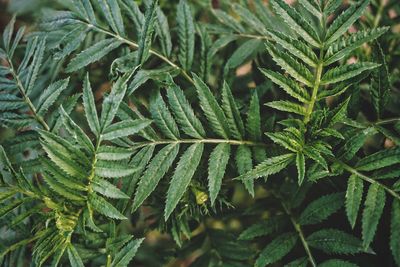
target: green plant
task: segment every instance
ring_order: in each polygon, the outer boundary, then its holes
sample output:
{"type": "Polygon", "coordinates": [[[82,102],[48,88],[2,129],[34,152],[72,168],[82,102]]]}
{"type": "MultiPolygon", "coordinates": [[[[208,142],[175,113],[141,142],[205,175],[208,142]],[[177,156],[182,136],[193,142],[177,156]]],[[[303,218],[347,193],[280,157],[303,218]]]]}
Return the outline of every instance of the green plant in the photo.
{"type": "Polygon", "coordinates": [[[15,28],[15,15],[3,32],[0,73],[0,121],[11,133],[0,147],[1,178],[0,211],[1,231],[0,258],[4,266],[23,266],[30,258],[35,266],[127,266],[135,261],[144,266],[179,265],[179,259],[188,259],[190,266],[265,266],[278,262],[279,266],[378,266],[367,259],[386,257],[385,266],[400,265],[400,151],[399,147],[400,133],[397,80],[390,78],[390,73],[399,73],[396,63],[398,36],[388,27],[379,27],[382,20],[388,22],[386,6],[399,9],[397,2],[377,3],[377,15],[373,5],[365,19],[358,21],[371,1],[362,0],[343,8],[342,1],[328,0],[300,0],[291,7],[282,0],[270,0],[267,6],[260,0],[232,4],[233,13],[220,2],[221,9],[204,10],[201,3],[190,4],[185,0],[166,6],[170,13],[164,13],[156,1],[144,1],[141,6],[131,0],[72,0],[52,3],[54,9],[44,10],[36,30],[26,35],[24,27],[15,28]],[[147,244],[144,237],[154,234],[153,228],[169,235],[175,245],[147,244]],[[234,71],[246,63],[249,70],[244,75],[234,71]],[[150,257],[158,250],[162,250],[160,256],[150,257]],[[348,34],[350,26],[359,30],[348,34]],[[374,248],[377,241],[382,248],[374,248]]]}

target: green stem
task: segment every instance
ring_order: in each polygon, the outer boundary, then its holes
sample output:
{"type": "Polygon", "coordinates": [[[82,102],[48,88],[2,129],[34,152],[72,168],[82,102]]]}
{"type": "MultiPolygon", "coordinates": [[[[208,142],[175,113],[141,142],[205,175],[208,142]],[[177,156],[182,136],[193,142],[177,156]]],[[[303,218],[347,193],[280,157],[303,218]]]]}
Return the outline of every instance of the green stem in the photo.
{"type": "Polygon", "coordinates": [[[400,118],[392,118],[390,119],[380,120],[375,123],[376,125],[387,124],[398,122],[400,122],[400,118]]]}
{"type": "Polygon", "coordinates": [[[373,28],[377,28],[378,27],[382,17],[382,14],[384,10],[384,2],[385,2],[384,0],[380,0],[379,7],[373,23],[373,28]]]}
{"type": "Polygon", "coordinates": [[[342,166],[344,169],[352,174],[353,174],[365,181],[371,184],[375,184],[384,189],[384,190],[395,198],[399,200],[400,200],[400,195],[388,187],[382,184],[370,177],[362,173],[361,173],[352,167],[343,162],[338,160],[334,160],[334,162],[342,166]]]}
{"type": "Polygon", "coordinates": [[[50,129],[49,127],[42,117],[38,114],[37,115],[37,111],[35,107],[29,98],[26,94],[26,91],[15,69],[11,60],[12,59],[7,59],[8,63],[10,67],[11,73],[17,84],[17,87],[19,91],[22,96],[24,101],[28,106],[32,113],[32,115],[39,124],[41,124],[43,128],[47,131],[51,130],[50,129]]]}
{"type": "Polygon", "coordinates": [[[299,236],[305,251],[308,257],[308,259],[312,267],[316,267],[317,265],[314,259],[309,246],[305,238],[304,234],[300,225],[296,220],[291,211],[287,206],[284,201],[279,195],[274,192],[273,193],[273,194],[280,202],[285,212],[290,218],[292,224],[298,235],[299,236]]]}
{"type": "Polygon", "coordinates": [[[310,120],[311,115],[313,111],[316,100],[317,102],[317,98],[318,90],[320,85],[323,67],[323,62],[319,62],[317,66],[317,68],[315,76],[313,89],[311,98],[310,102],[307,107],[306,112],[304,119],[304,123],[307,124],[310,120]]]}
{"type": "Polygon", "coordinates": [[[183,139],[179,140],[161,140],[151,141],[139,142],[134,145],[130,148],[135,149],[136,149],[151,145],[155,145],[176,144],[184,144],[203,143],[213,144],[226,143],[232,145],[241,145],[254,146],[258,146],[267,147],[267,144],[245,140],[240,140],[220,139],[183,139]]]}
{"type": "MultiPolygon", "coordinates": [[[[95,25],[88,23],[84,21],[79,21],[82,23],[87,25],[88,27],[117,39],[135,49],[139,49],[139,45],[135,42],[128,39],[117,34],[95,25]]],[[[150,48],[149,53],[157,57],[165,62],[174,68],[180,71],[180,72],[190,83],[194,84],[193,80],[187,72],[176,64],[163,55],[157,51],[150,48]]]]}

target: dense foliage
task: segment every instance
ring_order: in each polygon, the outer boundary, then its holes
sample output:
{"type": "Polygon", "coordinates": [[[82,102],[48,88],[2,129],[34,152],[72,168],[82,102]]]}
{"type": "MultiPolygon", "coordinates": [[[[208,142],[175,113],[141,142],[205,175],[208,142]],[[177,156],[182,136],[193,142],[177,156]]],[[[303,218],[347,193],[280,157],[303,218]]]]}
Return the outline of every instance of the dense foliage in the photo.
{"type": "Polygon", "coordinates": [[[346,1],[334,0],[204,1],[176,1],[90,0],[30,1],[10,0],[8,6],[9,21],[2,31],[0,66],[0,263],[4,266],[258,266],[319,266],[323,267],[384,266],[400,266],[400,164],[399,25],[400,3],[396,0],[368,0],[346,1]]]}

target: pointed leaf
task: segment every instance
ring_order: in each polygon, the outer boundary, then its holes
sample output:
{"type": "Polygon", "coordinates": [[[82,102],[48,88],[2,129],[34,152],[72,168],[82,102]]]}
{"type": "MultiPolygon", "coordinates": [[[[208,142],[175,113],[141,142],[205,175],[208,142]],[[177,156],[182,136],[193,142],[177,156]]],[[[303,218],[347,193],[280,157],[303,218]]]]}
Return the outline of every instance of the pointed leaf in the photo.
{"type": "Polygon", "coordinates": [[[379,67],[379,65],[374,63],[368,62],[359,62],[361,63],[356,63],[337,67],[330,70],[324,74],[321,80],[321,85],[323,85],[335,83],[350,79],[366,71],[379,67]]]}
{"type": "Polygon", "coordinates": [[[301,214],[299,220],[299,224],[303,225],[316,224],[321,222],[337,211],[343,206],[344,202],[344,193],[335,193],[320,197],[319,199],[315,200],[308,205],[301,214]]]}
{"type": "Polygon", "coordinates": [[[399,163],[400,163],[400,147],[395,148],[382,150],[363,158],[357,163],[356,168],[361,171],[369,171],[378,169],[393,165],[399,163]]]}
{"type": "Polygon", "coordinates": [[[260,71],[273,82],[279,86],[287,93],[293,97],[299,100],[300,102],[307,103],[310,101],[311,97],[306,89],[299,86],[296,82],[289,78],[283,75],[276,72],[265,69],[260,68],[260,71]]]}
{"type": "Polygon", "coordinates": [[[170,86],[167,91],[168,101],[174,115],[179,125],[184,132],[191,137],[201,139],[205,136],[205,132],[203,127],[200,121],[196,116],[192,108],[186,98],[183,92],[177,85],[173,83],[170,86]]]}
{"type": "Polygon", "coordinates": [[[261,177],[268,177],[268,176],[279,172],[291,163],[294,158],[294,154],[286,154],[284,155],[278,156],[271,158],[268,159],[258,165],[252,170],[244,174],[235,179],[239,179],[242,180],[249,179],[255,179],[261,177]]]}
{"type": "Polygon", "coordinates": [[[138,47],[138,54],[136,58],[136,62],[135,62],[137,66],[141,65],[147,60],[150,50],[151,43],[154,30],[154,26],[156,15],[157,4],[158,0],[152,0],[151,3],[147,9],[145,15],[145,19],[141,29],[139,38],[138,47]]]}
{"type": "Polygon", "coordinates": [[[96,108],[93,94],[89,79],[89,74],[87,73],[85,77],[84,83],[83,86],[83,103],[85,111],[86,118],[88,122],[88,124],[92,132],[97,136],[100,132],[100,126],[99,122],[96,108]]]}
{"type": "Polygon", "coordinates": [[[368,248],[371,242],[373,241],[378,224],[384,208],[386,198],[384,189],[378,184],[374,183],[374,184],[370,185],[364,205],[365,205],[363,212],[362,221],[362,234],[363,244],[364,248],[368,248]]]}
{"type": "Polygon", "coordinates": [[[329,65],[343,58],[349,54],[354,50],[360,46],[365,43],[373,40],[377,38],[383,34],[388,30],[388,27],[380,27],[382,28],[370,29],[362,30],[345,37],[342,37],[334,43],[330,45],[325,55],[324,62],[325,66],[329,65]]]}
{"type": "Polygon", "coordinates": [[[113,38],[108,38],[110,39],[105,39],[98,42],[92,46],[81,52],[72,59],[66,68],[66,72],[70,73],[78,70],[90,64],[99,60],[121,45],[121,42],[113,38]]]}
{"type": "Polygon", "coordinates": [[[103,179],[97,178],[96,178],[91,185],[92,189],[96,192],[100,194],[110,198],[123,199],[129,199],[129,196],[128,196],[115,186],[109,182],[103,179]]]}
{"type": "Polygon", "coordinates": [[[362,14],[365,9],[368,5],[370,1],[368,0],[362,0],[353,5],[345,11],[338,17],[335,19],[328,29],[325,38],[325,45],[333,42],[345,33],[350,27],[362,14]]]}
{"type": "Polygon", "coordinates": [[[363,190],[363,183],[362,179],[353,174],[349,177],[348,182],[346,194],[346,200],[345,204],[346,208],[346,213],[350,223],[351,227],[354,228],[357,218],[360,205],[362,200],[363,190]]]}
{"type": "Polygon", "coordinates": [[[288,101],[274,101],[270,102],[265,104],[265,105],[278,110],[282,111],[289,112],[301,115],[305,115],[306,113],[306,109],[305,107],[298,104],[293,103],[288,101]]]}
{"type": "Polygon", "coordinates": [[[291,27],[299,36],[312,45],[316,47],[320,47],[320,41],[318,35],[314,29],[309,22],[304,19],[298,12],[288,5],[282,0],[271,0],[271,4],[273,8],[278,15],[283,18],[287,25],[291,27]]]}
{"type": "Polygon", "coordinates": [[[400,202],[398,199],[394,199],[392,205],[391,223],[390,242],[390,246],[392,253],[394,259],[397,265],[400,265],[400,202]]]}
{"type": "Polygon", "coordinates": [[[138,119],[136,120],[127,120],[115,123],[107,127],[104,131],[102,136],[104,141],[105,140],[112,140],[118,138],[124,137],[138,133],[141,130],[150,125],[152,121],[151,120],[143,119],[138,119]]]}
{"type": "Polygon", "coordinates": [[[230,144],[221,143],[216,146],[212,152],[209,159],[208,172],[208,187],[210,194],[211,205],[214,205],[216,199],[220,190],[226,167],[229,160],[230,154],[230,144]]]}
{"type": "Polygon", "coordinates": [[[234,138],[241,140],[244,136],[244,125],[234,98],[232,94],[231,90],[229,86],[225,81],[222,88],[222,107],[225,113],[226,117],[227,118],[230,130],[234,138]]]}
{"type": "Polygon", "coordinates": [[[195,172],[200,162],[203,151],[204,145],[200,143],[198,143],[190,146],[182,155],[179,161],[175,170],[174,174],[171,179],[167,194],[165,210],[164,211],[164,216],[165,220],[167,220],[175,208],[186,191],[195,172]]]}
{"type": "Polygon", "coordinates": [[[275,262],[279,260],[288,254],[294,247],[296,243],[298,238],[296,234],[292,233],[284,233],[279,236],[270,242],[261,252],[255,263],[254,267],[263,267],[275,262]]]}
{"type": "Polygon", "coordinates": [[[159,91],[152,96],[150,103],[150,107],[149,109],[151,114],[154,121],[157,126],[165,136],[169,139],[178,140],[180,136],[178,127],[176,123],[164,101],[159,91]]]}
{"type": "Polygon", "coordinates": [[[161,149],[158,153],[152,160],[149,164],[146,170],[142,176],[138,185],[134,199],[132,209],[134,212],[154,190],[158,184],[161,179],[170,168],[178,153],[179,149],[179,145],[174,144],[170,144],[161,149]]]}
{"type": "Polygon", "coordinates": [[[128,266],[129,263],[136,254],[137,251],[141,244],[144,240],[144,238],[140,238],[142,239],[136,239],[131,241],[120,250],[118,252],[115,256],[111,264],[111,267],[119,267],[128,266]]]}
{"type": "Polygon", "coordinates": [[[307,243],[312,247],[323,251],[328,254],[353,254],[363,252],[362,241],[355,237],[351,235],[340,230],[332,229],[324,229],[313,233],[307,237],[307,243]]]}
{"type": "MultiPolygon", "coordinates": [[[[316,55],[311,48],[304,43],[300,40],[297,40],[290,37],[281,32],[270,30],[267,34],[272,37],[275,41],[276,42],[283,47],[290,53],[296,57],[300,59],[307,64],[312,67],[316,67],[318,62],[318,59],[316,55]]],[[[312,0],[302,0],[305,1],[314,1],[312,0]]]]}
{"type": "Polygon", "coordinates": [[[193,74],[194,82],[197,91],[201,106],[207,118],[210,123],[212,130],[217,134],[225,139],[228,139],[230,135],[229,127],[226,122],[228,122],[221,108],[207,85],[195,74],[193,74]]]}
{"type": "Polygon", "coordinates": [[[90,193],[92,194],[89,194],[89,203],[94,210],[110,218],[115,219],[123,220],[127,218],[122,214],[112,205],[103,198],[94,193],[90,193]]]}
{"type": "Polygon", "coordinates": [[[195,31],[193,19],[190,7],[186,0],[180,0],[177,7],[177,11],[176,18],[178,26],[179,53],[178,58],[184,70],[190,70],[193,62],[194,51],[195,39],[195,31]]]}

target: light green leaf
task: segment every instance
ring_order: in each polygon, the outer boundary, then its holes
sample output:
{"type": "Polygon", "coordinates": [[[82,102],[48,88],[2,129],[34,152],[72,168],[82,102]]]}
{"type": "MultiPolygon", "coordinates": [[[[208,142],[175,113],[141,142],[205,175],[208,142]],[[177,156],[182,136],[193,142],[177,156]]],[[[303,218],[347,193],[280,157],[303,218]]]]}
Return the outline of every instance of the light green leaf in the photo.
{"type": "Polygon", "coordinates": [[[10,212],[17,208],[18,207],[22,204],[23,204],[24,200],[22,199],[16,199],[11,202],[6,204],[2,204],[0,208],[0,218],[4,217],[6,215],[10,212]]]}
{"type": "Polygon", "coordinates": [[[125,10],[128,16],[132,21],[134,25],[134,28],[138,31],[139,36],[140,34],[139,30],[140,31],[142,29],[144,21],[145,21],[145,17],[141,11],[140,10],[138,5],[135,1],[127,0],[122,0],[121,3],[122,8],[125,10]]]}
{"type": "Polygon", "coordinates": [[[354,228],[357,219],[358,213],[362,198],[363,192],[363,180],[354,174],[349,177],[347,186],[346,197],[345,205],[346,207],[346,213],[350,223],[351,227],[354,228]]]}
{"type": "Polygon", "coordinates": [[[68,254],[69,262],[71,266],[72,267],[84,267],[84,265],[80,256],[75,248],[72,244],[69,244],[68,248],[67,249],[68,254]]]}
{"type": "Polygon", "coordinates": [[[370,29],[362,30],[345,37],[342,37],[334,43],[330,45],[325,55],[324,62],[325,66],[329,65],[343,58],[349,54],[354,50],[360,46],[365,43],[373,40],[377,38],[386,32],[390,28],[386,27],[380,27],[382,28],[370,29]]]}
{"type": "Polygon", "coordinates": [[[259,164],[252,170],[234,179],[244,180],[249,179],[255,179],[261,177],[268,177],[268,176],[279,172],[287,166],[292,162],[294,158],[294,154],[287,154],[283,155],[270,158],[259,164]]]}
{"type": "Polygon", "coordinates": [[[272,57],[275,62],[284,70],[292,76],[292,77],[310,87],[312,87],[313,83],[313,76],[311,72],[302,64],[297,61],[287,53],[278,50],[270,43],[266,43],[266,47],[269,53],[272,57]]]}
{"type": "Polygon", "coordinates": [[[156,125],[161,131],[168,139],[179,140],[180,136],[178,127],[176,123],[164,101],[159,91],[158,93],[153,94],[150,102],[150,106],[149,110],[156,125]]]}
{"type": "Polygon", "coordinates": [[[335,193],[333,194],[325,195],[310,203],[303,211],[300,216],[299,221],[298,219],[299,224],[304,225],[316,224],[321,222],[326,219],[331,215],[336,212],[343,206],[344,202],[344,193],[335,193]]]}
{"type": "Polygon", "coordinates": [[[298,184],[301,185],[304,179],[305,175],[305,161],[304,154],[300,152],[297,152],[296,159],[296,164],[298,175],[298,184]]]}
{"type": "Polygon", "coordinates": [[[162,12],[161,8],[158,7],[156,11],[156,30],[158,37],[159,35],[159,40],[164,55],[168,57],[170,56],[172,49],[172,44],[169,25],[168,24],[168,20],[164,13],[162,12]]]}
{"type": "Polygon", "coordinates": [[[224,110],[226,117],[227,118],[230,130],[234,138],[241,140],[244,136],[245,134],[244,129],[244,125],[234,98],[232,94],[231,90],[229,86],[225,81],[222,88],[222,109],[224,110]]]}
{"type": "Polygon", "coordinates": [[[385,109],[385,105],[388,103],[390,94],[391,86],[390,74],[388,68],[385,57],[386,56],[383,51],[379,43],[377,41],[373,47],[372,56],[373,61],[380,64],[380,67],[372,71],[372,75],[370,90],[371,97],[372,103],[374,107],[378,118],[380,118],[385,109]]]}
{"type": "Polygon", "coordinates": [[[305,20],[298,12],[288,5],[282,0],[272,0],[270,3],[275,11],[279,16],[283,18],[287,25],[291,27],[295,33],[296,33],[307,42],[316,47],[320,47],[320,41],[317,33],[307,20],[305,20]]]}
{"type": "Polygon", "coordinates": [[[99,122],[96,108],[93,94],[89,79],[89,74],[87,73],[85,77],[84,83],[83,86],[83,103],[85,111],[86,118],[88,122],[88,124],[91,130],[95,135],[99,135],[100,131],[100,126],[99,122]]]}
{"type": "Polygon", "coordinates": [[[289,112],[301,115],[305,115],[306,113],[306,109],[305,107],[298,104],[293,103],[288,101],[281,100],[279,101],[273,101],[265,104],[265,105],[278,110],[282,111],[289,112]]]}
{"type": "Polygon", "coordinates": [[[125,159],[130,157],[133,153],[134,152],[130,150],[125,148],[120,147],[108,146],[100,146],[98,150],[97,151],[96,155],[99,160],[115,161],[125,159]]]}
{"type": "Polygon", "coordinates": [[[143,175],[142,176],[138,185],[134,199],[132,207],[132,211],[135,211],[143,202],[154,190],[158,184],[161,179],[170,168],[178,153],[179,149],[179,145],[175,144],[170,144],[161,149],[156,156],[152,159],[143,175]]]}
{"type": "Polygon", "coordinates": [[[188,135],[194,138],[201,139],[205,137],[205,132],[203,127],[200,121],[196,116],[192,108],[186,98],[182,90],[173,82],[168,89],[167,93],[169,104],[176,119],[179,125],[184,132],[188,135]]]}
{"type": "Polygon", "coordinates": [[[98,160],[95,167],[95,174],[101,177],[110,178],[114,178],[125,177],[130,175],[136,172],[137,168],[137,166],[131,166],[124,164],[107,161],[98,160]]]}
{"type": "Polygon", "coordinates": [[[92,189],[96,192],[110,198],[123,199],[129,199],[129,197],[114,185],[107,181],[103,179],[97,178],[96,177],[91,185],[92,189]]]}
{"type": "Polygon", "coordinates": [[[333,42],[345,33],[348,29],[362,14],[365,9],[368,5],[370,1],[368,0],[362,0],[353,5],[345,11],[338,17],[335,19],[328,29],[326,34],[324,43],[325,45],[329,44],[333,42]]]}
{"type": "Polygon", "coordinates": [[[128,266],[129,263],[136,254],[137,251],[141,244],[144,240],[144,238],[140,238],[142,239],[136,239],[131,241],[120,250],[118,252],[115,256],[111,264],[111,267],[123,267],[128,266]]]}
{"type": "Polygon", "coordinates": [[[157,5],[158,1],[156,0],[152,0],[145,13],[145,19],[140,32],[138,46],[138,54],[136,58],[136,62],[135,62],[137,66],[142,65],[147,59],[149,54],[152,38],[152,37],[154,30],[154,24],[155,22],[157,5]]]}
{"type": "Polygon", "coordinates": [[[260,67],[260,71],[273,82],[279,86],[287,93],[291,96],[303,103],[307,103],[310,101],[311,97],[307,90],[306,89],[299,86],[298,83],[287,77],[283,75],[276,72],[261,68],[260,67]]]}
{"type": "Polygon", "coordinates": [[[122,15],[117,0],[100,0],[98,2],[107,21],[110,26],[114,32],[115,32],[119,35],[124,36],[125,32],[122,15]]]}
{"type": "Polygon", "coordinates": [[[78,194],[81,192],[76,192],[76,190],[69,189],[66,185],[59,182],[59,181],[53,178],[55,177],[46,173],[42,173],[43,178],[46,183],[47,183],[51,190],[63,197],[67,200],[74,201],[84,201],[85,199],[84,195],[82,194],[83,195],[78,194]]]}
{"type": "Polygon", "coordinates": [[[66,72],[70,73],[78,70],[90,64],[99,60],[121,45],[121,42],[113,38],[108,38],[110,39],[105,39],[98,42],[92,46],[81,52],[72,59],[66,68],[66,72]]]}
{"type": "Polygon", "coordinates": [[[354,77],[364,72],[365,71],[371,70],[376,68],[379,67],[379,64],[368,62],[358,62],[360,63],[355,63],[353,64],[340,66],[335,68],[331,69],[324,74],[321,80],[321,85],[325,85],[340,82],[354,77]]]}
{"type": "Polygon", "coordinates": [[[209,159],[208,172],[208,187],[210,194],[211,205],[214,205],[216,199],[220,190],[226,167],[229,160],[230,154],[230,145],[225,143],[219,143],[214,149],[211,154],[209,159]]]}
{"type": "Polygon", "coordinates": [[[263,267],[267,265],[271,264],[279,260],[288,254],[294,247],[296,243],[298,238],[295,233],[284,233],[279,236],[270,242],[261,252],[255,263],[254,267],[263,267]]]}
{"type": "Polygon", "coordinates": [[[126,90],[127,88],[126,81],[127,77],[123,76],[116,81],[112,87],[111,92],[107,97],[105,97],[103,102],[100,122],[101,132],[103,132],[106,128],[106,127],[110,125],[114,118],[118,110],[119,106],[125,95],[126,90]]]}
{"type": "MultiPolygon", "coordinates": [[[[318,59],[316,55],[311,48],[301,41],[288,36],[283,33],[277,31],[269,30],[268,35],[272,37],[275,41],[276,42],[283,47],[290,53],[300,59],[307,64],[312,67],[316,67],[317,65],[318,59]]],[[[302,0],[305,1],[314,1],[312,0],[302,0]]]]}
{"type": "Polygon", "coordinates": [[[108,202],[103,198],[94,193],[91,193],[88,195],[89,203],[94,210],[110,218],[115,219],[123,220],[127,218],[116,209],[113,205],[108,202]]]}
{"type": "Polygon", "coordinates": [[[94,147],[90,139],[89,138],[85,133],[70,117],[63,108],[61,105],[60,110],[61,118],[67,130],[70,134],[76,141],[76,142],[84,147],[85,147],[90,151],[94,151],[94,147]]]}
{"type": "Polygon", "coordinates": [[[146,127],[150,125],[152,121],[151,120],[143,119],[138,119],[136,120],[126,120],[109,125],[111,126],[106,127],[102,135],[103,140],[110,140],[136,134],[137,133],[146,127]]]}
{"type": "Polygon", "coordinates": [[[257,91],[254,91],[251,96],[251,98],[248,111],[247,116],[246,130],[248,131],[249,137],[252,140],[257,141],[261,140],[261,123],[260,112],[259,99],[257,91]]]}
{"type": "Polygon", "coordinates": [[[225,139],[229,139],[230,134],[229,127],[227,124],[227,120],[222,110],[217,101],[211,92],[209,88],[197,75],[193,73],[194,83],[197,91],[201,106],[208,120],[213,131],[217,134],[225,139]]]}
{"type": "MultiPolygon", "coordinates": [[[[24,87],[26,91],[25,93],[29,95],[35,84],[42,62],[44,53],[46,46],[46,39],[42,38],[37,44],[34,48],[35,48],[35,51],[29,65],[27,73],[25,79],[24,87]]],[[[22,63],[21,62],[20,69],[22,65],[22,63]]]]}
{"type": "MultiPolygon", "coordinates": [[[[239,145],[237,148],[235,156],[235,161],[236,165],[239,175],[243,175],[249,171],[253,168],[252,156],[251,149],[247,146],[243,145],[239,145]]],[[[250,195],[254,196],[254,181],[249,179],[250,180],[246,180],[242,181],[244,183],[245,187],[250,194],[250,195]]]]}
{"type": "Polygon", "coordinates": [[[320,4],[318,0],[299,0],[300,4],[305,8],[313,15],[319,19],[323,18],[322,17],[322,13],[320,4]]]}
{"type": "Polygon", "coordinates": [[[73,3],[78,12],[81,15],[89,22],[94,25],[96,25],[97,24],[96,19],[93,8],[90,2],[90,0],[73,0],[73,3]]]}
{"type": "Polygon", "coordinates": [[[67,87],[69,82],[69,78],[67,78],[63,80],[60,80],[49,85],[43,92],[40,96],[39,101],[39,102],[36,108],[39,115],[43,116],[51,105],[56,101],[61,92],[65,90],[67,87]]]}
{"type": "Polygon", "coordinates": [[[189,4],[184,0],[180,0],[177,8],[176,19],[178,26],[179,53],[178,56],[179,61],[185,70],[190,70],[193,62],[194,51],[195,41],[195,30],[193,18],[189,4]]]}
{"type": "Polygon", "coordinates": [[[370,185],[364,205],[365,205],[363,212],[362,221],[362,233],[363,245],[365,249],[369,247],[370,243],[373,241],[378,224],[384,208],[386,198],[384,189],[378,184],[375,183],[370,185]]]}
{"type": "Polygon", "coordinates": [[[171,179],[167,194],[165,210],[164,211],[164,217],[166,221],[174,210],[182,197],[186,191],[195,172],[200,162],[204,147],[204,145],[200,143],[197,143],[190,146],[182,155],[178,163],[174,173],[171,179]]]}

